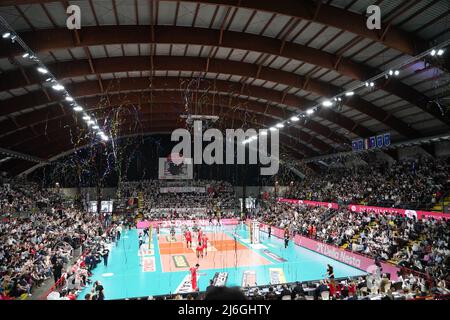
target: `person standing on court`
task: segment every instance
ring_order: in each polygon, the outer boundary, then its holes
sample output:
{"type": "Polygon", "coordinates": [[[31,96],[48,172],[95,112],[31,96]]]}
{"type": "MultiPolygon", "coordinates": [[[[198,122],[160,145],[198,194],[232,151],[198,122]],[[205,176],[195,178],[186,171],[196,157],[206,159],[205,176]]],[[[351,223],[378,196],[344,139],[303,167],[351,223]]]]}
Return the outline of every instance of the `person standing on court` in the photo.
{"type": "Polygon", "coordinates": [[[287,248],[289,243],[289,238],[290,238],[288,229],[286,227],[284,237],[285,247],[286,248],[287,248]]]}
{"type": "Polygon", "coordinates": [[[191,274],[191,280],[192,290],[194,291],[198,291],[197,282],[197,271],[200,265],[198,263],[194,266],[196,267],[192,267],[189,269],[191,274]]]}
{"type": "Polygon", "coordinates": [[[142,234],[139,234],[139,239],[138,237],[139,241],[139,250],[141,246],[142,246],[143,242],[142,234]]]}
{"type": "Polygon", "coordinates": [[[116,233],[117,237],[116,235],[117,240],[120,240],[121,233],[122,229],[120,225],[121,224],[119,224],[116,229],[116,233]]]}
{"type": "Polygon", "coordinates": [[[272,230],[270,223],[268,226],[268,238],[271,238],[271,234],[272,230]]]}
{"type": "Polygon", "coordinates": [[[186,244],[187,247],[190,248],[191,248],[192,244],[192,235],[189,229],[188,229],[185,234],[186,244]]]}
{"type": "Polygon", "coordinates": [[[334,279],[335,275],[334,277],[334,270],[333,266],[332,266],[329,264],[327,264],[327,272],[329,279],[334,279]]]}
{"type": "Polygon", "coordinates": [[[106,268],[108,264],[109,250],[105,248],[102,253],[103,254],[101,254],[103,258],[104,265],[106,268]]]}

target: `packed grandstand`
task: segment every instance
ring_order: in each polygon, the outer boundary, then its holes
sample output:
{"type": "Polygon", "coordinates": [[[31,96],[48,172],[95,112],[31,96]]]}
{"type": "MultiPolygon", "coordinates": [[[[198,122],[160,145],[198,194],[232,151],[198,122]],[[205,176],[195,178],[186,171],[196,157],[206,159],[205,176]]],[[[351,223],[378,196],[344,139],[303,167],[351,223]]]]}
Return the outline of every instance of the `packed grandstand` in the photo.
{"type": "MultiPolygon", "coordinates": [[[[20,300],[112,300],[128,306],[123,311],[141,310],[153,317],[158,308],[128,308],[138,300],[171,301],[158,304],[177,305],[177,300],[198,300],[211,313],[211,300],[434,300],[450,300],[450,52],[450,0],[0,0],[0,296],[1,304],[21,305],[20,300]]],[[[259,314],[245,314],[278,319],[290,302],[241,303],[237,314],[259,305],[259,314]],[[282,308],[269,312],[277,304],[282,308]]],[[[178,317],[201,319],[202,314],[187,313],[191,304],[183,301],[178,317]]],[[[326,317],[321,311],[342,315],[334,308],[317,308],[315,315],[326,317]]],[[[163,315],[171,319],[176,308],[164,308],[163,315]]],[[[344,314],[362,316],[354,308],[344,314]]]]}
{"type": "MultiPolygon", "coordinates": [[[[260,195],[260,202],[243,217],[231,185],[225,182],[204,180],[189,183],[189,187],[204,188],[201,196],[196,192],[173,193],[169,197],[160,191],[168,184],[156,181],[124,182],[120,192],[123,207],[130,209],[131,200],[143,195],[142,220],[161,220],[172,221],[217,219],[218,212],[226,212],[221,218],[257,219],[262,224],[261,230],[270,225],[275,236],[287,229],[293,240],[297,235],[370,257],[376,265],[389,264],[398,267],[398,274],[392,275],[380,269],[377,273],[351,278],[334,279],[330,278],[276,285],[249,286],[241,288],[248,299],[332,299],[366,299],[375,296],[385,299],[403,299],[442,298],[449,294],[450,231],[448,219],[431,215],[420,217],[379,210],[352,211],[347,205],[330,206],[321,202],[335,200],[329,193],[335,183],[340,186],[349,178],[347,170],[330,169],[321,177],[333,182],[324,185],[315,175],[291,185],[281,194],[260,195]],[[300,199],[305,195],[303,203],[287,200],[300,199]]],[[[1,274],[1,299],[47,298],[52,299],[76,299],[83,288],[92,287],[91,294],[86,294],[85,299],[103,299],[108,289],[91,280],[92,271],[105,259],[105,251],[118,240],[118,234],[124,229],[137,227],[133,216],[107,213],[100,216],[86,213],[87,207],[78,208],[59,190],[41,189],[35,184],[17,180],[4,180],[1,192],[0,258],[1,274]],[[34,292],[40,292],[42,296],[34,296],[34,292]],[[46,287],[46,291],[38,290],[42,286],[46,287]]],[[[419,207],[428,208],[448,195],[450,178],[449,158],[434,160],[395,163],[383,173],[361,168],[357,170],[357,177],[348,185],[354,189],[340,189],[332,194],[340,199],[347,190],[349,197],[346,203],[375,205],[371,199],[394,200],[397,196],[401,199],[409,188],[408,199],[421,199],[419,207]],[[427,188],[417,190],[408,183],[413,180],[427,182],[427,188]],[[378,178],[380,189],[369,183],[374,176],[378,178]]],[[[155,296],[150,299],[204,299],[205,290],[193,293],[155,296]]],[[[402,207],[396,200],[387,209],[402,207]]],[[[132,299],[146,299],[149,297],[128,297],[132,299]]],[[[176,188],[177,183],[171,183],[170,188],[176,188]]]]}

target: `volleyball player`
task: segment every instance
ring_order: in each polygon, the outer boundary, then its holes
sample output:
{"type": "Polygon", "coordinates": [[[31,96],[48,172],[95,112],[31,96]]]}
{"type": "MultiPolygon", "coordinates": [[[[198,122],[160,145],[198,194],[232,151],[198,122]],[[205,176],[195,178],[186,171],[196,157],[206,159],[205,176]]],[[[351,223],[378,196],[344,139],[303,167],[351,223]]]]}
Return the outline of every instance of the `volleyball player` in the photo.
{"type": "Polygon", "coordinates": [[[197,244],[196,250],[197,258],[200,258],[200,255],[203,259],[203,252],[204,248],[202,243],[200,240],[197,244]]]}
{"type": "Polygon", "coordinates": [[[203,249],[205,253],[205,256],[207,256],[207,250],[208,242],[208,238],[206,234],[203,234],[202,241],[203,245],[203,249]]]}
{"type": "Polygon", "coordinates": [[[192,267],[189,269],[191,274],[191,280],[192,290],[194,291],[198,291],[197,282],[197,271],[200,265],[198,263],[194,266],[196,267],[192,267]]]}
{"type": "Polygon", "coordinates": [[[192,247],[192,235],[190,231],[189,230],[189,229],[185,232],[186,245],[189,249],[190,248],[192,247]]]}
{"type": "Polygon", "coordinates": [[[175,230],[174,226],[171,226],[170,231],[171,237],[174,242],[175,240],[175,230]]]}

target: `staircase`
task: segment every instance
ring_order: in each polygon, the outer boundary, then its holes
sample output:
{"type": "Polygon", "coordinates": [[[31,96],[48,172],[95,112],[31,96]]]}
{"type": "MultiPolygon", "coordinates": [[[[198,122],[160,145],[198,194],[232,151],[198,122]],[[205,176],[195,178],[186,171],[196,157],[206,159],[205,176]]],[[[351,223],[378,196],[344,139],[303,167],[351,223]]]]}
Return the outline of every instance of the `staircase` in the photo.
{"type": "Polygon", "coordinates": [[[435,205],[431,210],[435,212],[444,212],[444,210],[450,203],[450,194],[449,194],[446,196],[437,203],[435,205]]]}
{"type": "Polygon", "coordinates": [[[351,242],[352,243],[353,243],[357,241],[357,239],[359,239],[361,233],[366,231],[375,225],[377,224],[374,222],[372,222],[363,229],[359,230],[359,232],[354,235],[350,241],[340,246],[342,247],[339,248],[345,249],[349,248],[351,242]]]}
{"type": "MultiPolygon", "coordinates": [[[[409,252],[410,251],[411,251],[414,244],[419,243],[427,238],[423,235],[420,235],[418,240],[412,241],[411,240],[404,246],[398,249],[398,251],[401,251],[407,248],[409,252]]],[[[397,260],[393,258],[387,261],[393,264],[397,265],[400,261],[397,260]]]]}

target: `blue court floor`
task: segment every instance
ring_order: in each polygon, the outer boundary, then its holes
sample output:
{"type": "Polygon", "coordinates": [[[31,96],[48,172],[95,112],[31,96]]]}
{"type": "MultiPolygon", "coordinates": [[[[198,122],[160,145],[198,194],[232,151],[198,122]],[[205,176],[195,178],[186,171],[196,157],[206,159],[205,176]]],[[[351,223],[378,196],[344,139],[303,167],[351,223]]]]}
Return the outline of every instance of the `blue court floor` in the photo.
{"type": "MultiPolygon", "coordinates": [[[[214,262],[214,268],[203,270],[201,266],[199,270],[198,284],[200,291],[204,290],[217,272],[227,273],[226,286],[241,286],[244,278],[250,273],[258,285],[273,283],[280,279],[287,282],[314,280],[323,278],[326,271],[327,264],[333,265],[336,278],[341,277],[361,275],[365,272],[290,243],[288,248],[284,248],[284,241],[273,236],[269,239],[266,233],[261,232],[261,245],[253,246],[248,241],[249,236],[247,226],[243,225],[236,226],[210,227],[202,227],[204,232],[223,232],[240,243],[268,260],[271,264],[248,266],[239,266],[239,259],[238,255],[235,266],[226,268],[220,266],[220,261],[214,262]]],[[[120,240],[111,247],[107,268],[101,262],[93,271],[92,282],[100,280],[104,288],[105,299],[109,300],[174,293],[180,290],[181,284],[188,279],[190,279],[189,272],[185,270],[181,271],[163,272],[162,262],[157,235],[154,233],[152,237],[153,250],[146,259],[152,259],[152,264],[148,269],[148,263],[143,262],[143,254],[138,251],[138,229],[124,230],[120,240]]],[[[85,294],[90,292],[91,286],[86,288],[79,294],[78,299],[83,300],[85,294]]],[[[161,229],[160,234],[169,234],[169,229],[161,229]]],[[[148,242],[142,246],[148,248],[148,242]]],[[[177,233],[182,233],[178,228],[177,233]]]]}

